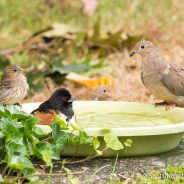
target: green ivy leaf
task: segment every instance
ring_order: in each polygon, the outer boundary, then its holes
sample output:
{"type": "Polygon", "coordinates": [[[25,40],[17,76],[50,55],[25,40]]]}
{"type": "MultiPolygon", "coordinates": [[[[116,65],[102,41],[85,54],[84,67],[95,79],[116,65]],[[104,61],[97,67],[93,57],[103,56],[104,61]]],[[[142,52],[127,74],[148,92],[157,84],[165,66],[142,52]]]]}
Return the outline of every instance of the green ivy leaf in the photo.
{"type": "Polygon", "coordinates": [[[71,133],[70,132],[68,139],[68,144],[80,144],[80,140],[81,141],[79,136],[75,135],[71,133]]]}
{"type": "Polygon", "coordinates": [[[0,138],[1,140],[4,136],[3,132],[1,130],[0,132],[0,138]]]}
{"type": "Polygon", "coordinates": [[[100,143],[97,137],[93,137],[93,146],[96,151],[99,147],[100,145],[100,143]]]}
{"type": "Polygon", "coordinates": [[[33,133],[36,138],[44,138],[49,136],[51,134],[44,131],[39,127],[38,126],[34,126],[33,129],[33,133]]]}
{"type": "Polygon", "coordinates": [[[7,161],[8,164],[7,165],[8,167],[18,169],[22,171],[26,169],[29,169],[29,174],[31,171],[31,174],[35,173],[36,171],[31,162],[26,156],[22,155],[10,155],[12,156],[8,156],[7,161]]]}
{"type": "Polygon", "coordinates": [[[44,160],[47,166],[52,166],[52,152],[50,144],[47,142],[41,142],[43,143],[39,143],[37,147],[39,152],[42,156],[43,162],[44,160]]]}
{"type": "Polygon", "coordinates": [[[66,169],[63,165],[62,168],[67,174],[68,180],[69,180],[71,184],[80,184],[79,178],[73,176],[73,175],[72,171],[67,168],[66,169]]]}
{"type": "Polygon", "coordinates": [[[120,150],[124,148],[124,147],[120,141],[119,141],[117,136],[111,133],[107,133],[109,134],[105,134],[104,137],[104,141],[106,142],[106,146],[109,148],[110,148],[114,150],[120,150]]]}
{"type": "Polygon", "coordinates": [[[98,150],[96,150],[96,152],[98,155],[102,155],[102,151],[98,150]]]}
{"type": "Polygon", "coordinates": [[[22,127],[22,125],[13,120],[9,118],[4,118],[3,116],[0,120],[0,128],[2,132],[6,137],[6,142],[8,142],[12,140],[17,141],[22,137],[22,133],[21,135],[20,130],[22,127]]]}
{"type": "Polygon", "coordinates": [[[0,183],[3,183],[4,181],[4,180],[1,174],[0,175],[0,183]]]}
{"type": "Polygon", "coordinates": [[[125,146],[127,147],[131,147],[133,142],[131,139],[127,139],[124,143],[125,146]]]}
{"type": "Polygon", "coordinates": [[[12,156],[10,155],[18,155],[16,154],[21,155],[19,154],[27,155],[27,150],[23,142],[23,137],[15,141],[13,140],[10,142],[5,146],[8,154],[8,155],[12,156]]]}
{"type": "Polygon", "coordinates": [[[69,129],[65,122],[59,115],[55,115],[55,122],[56,122],[60,125],[60,129],[67,130],[69,129]]]}
{"type": "Polygon", "coordinates": [[[30,184],[44,184],[45,182],[41,180],[36,179],[36,180],[29,182],[27,183],[30,184]]]}
{"type": "Polygon", "coordinates": [[[92,137],[87,135],[85,131],[80,131],[79,133],[80,139],[80,143],[83,144],[90,144],[90,146],[93,142],[93,138],[92,137]]]}
{"type": "Polygon", "coordinates": [[[56,145],[59,151],[61,151],[65,146],[68,142],[69,136],[69,134],[65,132],[60,130],[60,125],[57,123],[55,121],[52,125],[52,135],[56,145]]]}

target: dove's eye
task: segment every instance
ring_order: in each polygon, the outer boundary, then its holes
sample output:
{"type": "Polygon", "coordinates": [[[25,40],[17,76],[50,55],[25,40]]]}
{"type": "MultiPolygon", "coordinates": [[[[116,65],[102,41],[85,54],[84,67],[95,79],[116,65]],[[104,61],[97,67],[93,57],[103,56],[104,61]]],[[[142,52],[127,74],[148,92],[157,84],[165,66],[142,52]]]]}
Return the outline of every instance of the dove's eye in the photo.
{"type": "Polygon", "coordinates": [[[104,88],[103,93],[106,93],[106,89],[105,90],[104,88]]]}
{"type": "Polygon", "coordinates": [[[143,45],[141,45],[141,49],[144,49],[146,47],[143,45]]]}

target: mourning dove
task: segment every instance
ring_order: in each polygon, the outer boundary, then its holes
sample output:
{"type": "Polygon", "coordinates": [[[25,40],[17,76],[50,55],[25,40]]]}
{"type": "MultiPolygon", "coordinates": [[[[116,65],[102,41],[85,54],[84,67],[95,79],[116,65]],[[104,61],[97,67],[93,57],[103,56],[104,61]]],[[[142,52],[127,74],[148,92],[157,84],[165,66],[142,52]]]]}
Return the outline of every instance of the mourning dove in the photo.
{"type": "Polygon", "coordinates": [[[164,100],[166,104],[174,104],[181,107],[184,107],[184,70],[182,67],[172,64],[171,64],[162,57],[160,55],[154,46],[152,42],[148,41],[139,41],[135,46],[130,53],[130,57],[136,54],[140,54],[142,58],[141,74],[141,78],[143,83],[153,95],[160,99],[164,100]]]}

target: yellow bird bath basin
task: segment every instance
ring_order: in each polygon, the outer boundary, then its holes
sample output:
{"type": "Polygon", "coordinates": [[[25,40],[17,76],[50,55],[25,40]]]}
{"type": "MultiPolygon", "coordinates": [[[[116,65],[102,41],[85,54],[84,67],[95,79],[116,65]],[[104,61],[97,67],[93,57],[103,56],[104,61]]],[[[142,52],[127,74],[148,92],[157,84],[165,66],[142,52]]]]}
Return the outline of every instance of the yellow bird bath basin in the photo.
{"type": "MultiPolygon", "coordinates": [[[[105,147],[105,143],[103,137],[106,131],[104,130],[109,130],[114,134],[118,136],[119,140],[123,143],[127,139],[131,139],[133,142],[131,147],[126,147],[118,152],[118,153],[119,157],[130,156],[148,155],[160,153],[168,151],[176,147],[179,143],[182,138],[184,130],[184,109],[180,108],[175,108],[171,110],[166,111],[164,107],[155,107],[154,105],[142,103],[125,102],[99,101],[77,101],[73,104],[76,115],[78,124],[84,127],[86,132],[88,135],[97,136],[101,144],[101,148],[105,147]]],[[[62,155],[69,156],[73,156],[74,154],[81,157],[90,155],[93,151],[92,146],[80,145],[77,149],[77,146],[69,145],[62,155]]],[[[23,104],[22,109],[29,113],[34,109],[38,107],[40,103],[23,104]]],[[[102,157],[114,157],[117,155],[117,151],[111,149],[108,149],[103,153],[102,157]]],[[[50,127],[41,125],[42,129],[46,131],[50,131],[50,127]]]]}

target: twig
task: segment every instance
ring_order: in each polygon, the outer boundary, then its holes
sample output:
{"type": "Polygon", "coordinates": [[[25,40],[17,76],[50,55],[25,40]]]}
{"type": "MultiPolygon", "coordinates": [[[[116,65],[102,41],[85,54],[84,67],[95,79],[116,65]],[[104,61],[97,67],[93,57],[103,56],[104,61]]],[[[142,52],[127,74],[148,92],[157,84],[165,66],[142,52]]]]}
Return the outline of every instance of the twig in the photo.
{"type": "Polygon", "coordinates": [[[11,167],[8,171],[6,178],[7,177],[8,177],[10,173],[12,170],[12,169],[11,167]]]}
{"type": "Polygon", "coordinates": [[[78,142],[77,149],[76,148],[75,152],[73,156],[69,161],[70,162],[75,158],[79,147],[79,143],[78,142]]]}
{"type": "Polygon", "coordinates": [[[21,53],[26,50],[46,50],[53,46],[54,46],[55,42],[54,44],[54,41],[47,44],[43,43],[36,44],[33,44],[29,46],[24,48],[22,47],[18,49],[10,49],[0,50],[0,55],[11,55],[17,53],[21,53]]]}
{"type": "Polygon", "coordinates": [[[85,168],[84,170],[75,172],[70,173],[72,174],[68,173],[55,173],[49,174],[51,173],[46,173],[42,174],[42,173],[34,175],[37,176],[65,176],[70,175],[81,174],[85,172],[86,170],[85,168]]]}
{"type": "Polygon", "coordinates": [[[3,171],[2,176],[4,176],[8,168],[7,165],[3,171]]]}
{"type": "Polygon", "coordinates": [[[6,161],[2,160],[1,162],[0,160],[0,165],[6,163],[6,161]]]}
{"type": "Polygon", "coordinates": [[[15,181],[23,179],[27,179],[26,178],[25,176],[13,177],[15,176],[10,176],[6,179],[11,179],[11,181],[14,180],[15,181]]]}
{"type": "Polygon", "coordinates": [[[93,178],[98,172],[106,167],[109,167],[111,165],[107,165],[103,166],[94,172],[90,177],[85,183],[89,184],[92,180],[93,178]]]}
{"type": "Polygon", "coordinates": [[[83,159],[76,161],[64,163],[67,164],[75,164],[84,162],[90,160],[99,156],[99,154],[97,154],[93,156],[89,156],[83,159]]]}
{"type": "Polygon", "coordinates": [[[52,27],[48,27],[46,28],[36,32],[29,38],[24,42],[23,41],[23,45],[27,44],[30,40],[39,35],[43,33],[52,29],[52,27]]]}
{"type": "Polygon", "coordinates": [[[118,176],[124,180],[128,179],[129,178],[125,176],[120,174],[117,174],[118,176]]]}
{"type": "Polygon", "coordinates": [[[15,53],[17,51],[14,49],[6,49],[4,50],[0,50],[0,55],[10,55],[15,53]]]}
{"type": "MultiPolygon", "coordinates": [[[[75,164],[84,162],[90,160],[99,156],[101,155],[99,154],[97,154],[93,156],[90,155],[87,157],[83,159],[77,161],[69,162],[64,163],[66,164],[75,164]]],[[[102,151],[102,153],[109,148],[105,147],[102,151]]]]}

